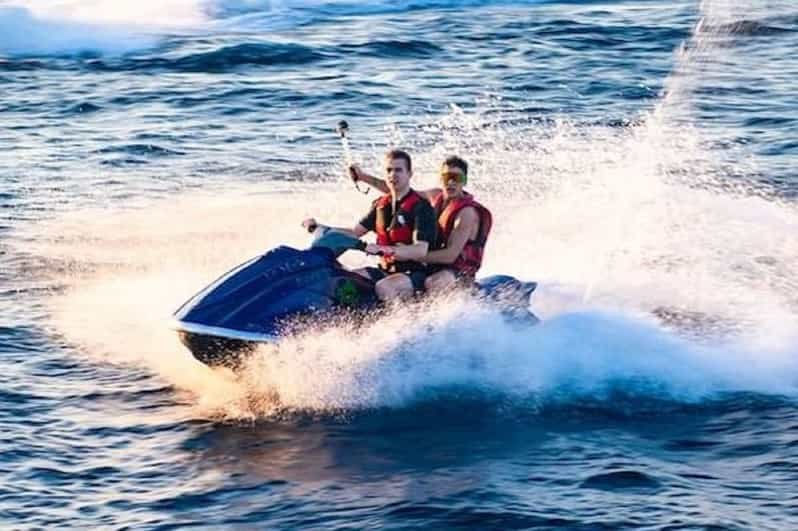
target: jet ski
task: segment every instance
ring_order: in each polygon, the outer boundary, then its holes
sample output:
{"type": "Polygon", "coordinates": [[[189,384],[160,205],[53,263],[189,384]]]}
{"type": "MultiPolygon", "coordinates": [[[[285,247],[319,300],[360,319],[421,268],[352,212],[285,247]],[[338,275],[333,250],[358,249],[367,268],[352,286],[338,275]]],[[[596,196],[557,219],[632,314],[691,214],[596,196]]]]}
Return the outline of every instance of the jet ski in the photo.
{"type": "MultiPolygon", "coordinates": [[[[319,321],[328,316],[348,313],[359,319],[367,319],[372,310],[380,306],[372,280],[346,268],[337,259],[348,250],[366,251],[366,243],[348,234],[328,227],[319,226],[313,231],[314,237],[309,249],[300,250],[287,246],[278,246],[237,266],[210,284],[186,302],[173,315],[173,326],[182,342],[197,360],[209,366],[226,366],[234,369],[261,344],[277,342],[297,329],[297,323],[319,321]]],[[[499,308],[506,319],[525,325],[535,325],[539,320],[529,309],[530,296],[537,286],[536,282],[522,282],[508,275],[495,275],[478,280],[472,288],[473,296],[499,308]]]]}

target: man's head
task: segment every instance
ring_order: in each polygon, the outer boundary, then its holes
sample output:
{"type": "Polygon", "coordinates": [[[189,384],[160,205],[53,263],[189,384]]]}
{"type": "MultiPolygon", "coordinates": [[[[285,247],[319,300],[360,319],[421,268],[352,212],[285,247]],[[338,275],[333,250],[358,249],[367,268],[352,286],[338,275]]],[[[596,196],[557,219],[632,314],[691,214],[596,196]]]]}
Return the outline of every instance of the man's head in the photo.
{"type": "Polygon", "coordinates": [[[409,188],[409,182],[412,175],[412,164],[410,156],[406,151],[395,149],[386,153],[385,158],[385,163],[386,183],[394,195],[399,196],[404,195],[409,188]]]}
{"type": "Polygon", "coordinates": [[[460,157],[454,156],[446,158],[441,167],[441,182],[444,195],[447,198],[455,198],[463,195],[463,188],[467,182],[468,163],[460,157]]]}

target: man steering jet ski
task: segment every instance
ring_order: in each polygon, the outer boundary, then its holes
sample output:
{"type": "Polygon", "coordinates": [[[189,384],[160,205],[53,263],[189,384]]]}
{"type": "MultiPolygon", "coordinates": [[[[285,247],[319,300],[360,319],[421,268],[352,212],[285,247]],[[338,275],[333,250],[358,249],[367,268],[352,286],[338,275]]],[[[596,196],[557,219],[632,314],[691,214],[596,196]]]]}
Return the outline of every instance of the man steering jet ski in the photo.
{"type": "MultiPolygon", "coordinates": [[[[416,292],[423,291],[425,287],[426,267],[423,263],[429,249],[436,241],[436,228],[434,214],[430,203],[420,194],[411,188],[412,164],[409,154],[401,150],[391,150],[384,155],[386,180],[378,180],[385,194],[374,202],[369,212],[351,230],[340,227],[333,229],[359,238],[372,230],[377,236],[377,243],[366,245],[365,253],[381,255],[379,267],[368,267],[356,271],[375,281],[375,292],[382,301],[411,296],[416,292]]],[[[313,217],[302,222],[305,228],[312,229],[319,225],[313,217]]]]}

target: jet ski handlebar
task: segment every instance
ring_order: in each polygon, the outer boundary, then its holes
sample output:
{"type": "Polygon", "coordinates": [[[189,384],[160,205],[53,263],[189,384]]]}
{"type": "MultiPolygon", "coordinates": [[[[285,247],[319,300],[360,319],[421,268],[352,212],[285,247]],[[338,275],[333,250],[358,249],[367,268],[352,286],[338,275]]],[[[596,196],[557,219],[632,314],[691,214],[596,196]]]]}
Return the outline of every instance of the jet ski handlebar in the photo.
{"type": "MultiPolygon", "coordinates": [[[[367,252],[367,243],[349,233],[316,223],[312,223],[306,227],[309,232],[313,234],[312,248],[326,248],[332,250],[336,257],[348,250],[355,250],[363,252],[367,252]]],[[[375,253],[367,253],[379,256],[386,254],[380,251],[375,253]]]]}

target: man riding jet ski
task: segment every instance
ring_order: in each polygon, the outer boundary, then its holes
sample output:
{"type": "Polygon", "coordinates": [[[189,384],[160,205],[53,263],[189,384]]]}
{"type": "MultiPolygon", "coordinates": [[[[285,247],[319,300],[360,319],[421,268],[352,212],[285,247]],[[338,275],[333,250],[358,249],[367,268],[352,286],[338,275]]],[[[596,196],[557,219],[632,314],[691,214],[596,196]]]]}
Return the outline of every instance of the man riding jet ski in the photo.
{"type": "MultiPolygon", "coordinates": [[[[375,201],[371,211],[353,230],[323,227],[311,218],[302,223],[315,235],[311,248],[303,250],[280,246],[233,269],[184,304],[175,314],[175,327],[181,340],[198,360],[210,366],[221,365],[234,367],[260,343],[272,343],[294,330],[294,323],[305,318],[320,320],[331,313],[350,312],[363,316],[384,300],[411,295],[431,286],[422,260],[428,257],[432,263],[453,264],[456,260],[445,255],[445,239],[441,249],[428,250],[431,242],[441,245],[434,232],[423,226],[435,220],[434,211],[426,199],[409,188],[410,160],[406,153],[394,149],[386,157],[387,188],[392,192],[375,201]],[[358,250],[381,256],[380,267],[351,271],[343,267],[337,259],[345,250],[358,250]],[[377,244],[367,244],[358,239],[369,230],[377,232],[377,244]],[[443,257],[436,262],[435,252],[443,257]]],[[[533,324],[539,320],[529,311],[529,297],[537,284],[533,282],[521,282],[512,277],[501,275],[473,281],[480,262],[463,259],[459,269],[441,269],[454,280],[462,280],[476,297],[498,306],[504,316],[512,321],[533,324]]],[[[439,225],[442,216],[453,220],[444,224],[444,234],[452,235],[455,215],[467,206],[474,208],[475,202],[464,200],[455,212],[448,204],[439,204],[439,225]]],[[[479,223],[483,229],[472,242],[478,249],[466,251],[462,241],[457,259],[476,251],[481,260],[481,250],[490,228],[489,224],[479,223]]],[[[379,188],[378,179],[362,174],[360,180],[372,179],[379,188]]],[[[440,289],[445,283],[445,278],[432,287],[440,289]]],[[[460,192],[465,179],[459,178],[460,192]]]]}
{"type": "MultiPolygon", "coordinates": [[[[366,246],[366,252],[381,255],[378,269],[372,267],[357,271],[374,280],[377,296],[382,300],[407,297],[424,290],[427,266],[422,262],[436,239],[436,227],[433,209],[423,196],[411,188],[412,166],[409,154],[401,150],[391,150],[385,156],[386,194],[375,201],[366,216],[359,220],[352,229],[336,228],[358,238],[369,232],[376,232],[376,244],[366,246]]],[[[302,223],[309,228],[318,224],[315,219],[309,218],[302,223]]]]}

